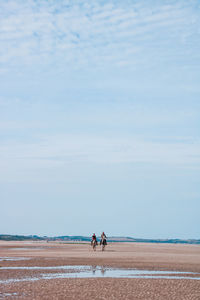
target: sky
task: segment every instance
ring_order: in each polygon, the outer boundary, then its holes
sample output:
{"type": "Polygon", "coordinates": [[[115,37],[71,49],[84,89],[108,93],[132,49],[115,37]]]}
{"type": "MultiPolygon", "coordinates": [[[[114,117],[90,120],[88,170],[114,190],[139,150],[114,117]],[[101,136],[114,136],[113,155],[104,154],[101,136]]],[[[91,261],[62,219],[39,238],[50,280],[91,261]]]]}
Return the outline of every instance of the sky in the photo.
{"type": "Polygon", "coordinates": [[[138,238],[199,238],[200,218],[200,53],[200,4],[198,0],[130,0],[93,0],[57,0],[8,0],[0,2],[0,203],[1,207],[0,234],[77,235],[90,235],[94,232],[99,235],[104,230],[108,236],[130,236],[138,238]]]}

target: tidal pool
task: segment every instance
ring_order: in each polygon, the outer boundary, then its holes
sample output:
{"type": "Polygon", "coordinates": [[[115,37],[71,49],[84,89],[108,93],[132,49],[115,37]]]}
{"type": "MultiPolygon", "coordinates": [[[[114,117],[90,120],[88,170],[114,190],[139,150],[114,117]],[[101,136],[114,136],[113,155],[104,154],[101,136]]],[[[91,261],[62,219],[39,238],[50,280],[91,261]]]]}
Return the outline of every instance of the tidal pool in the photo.
{"type": "Polygon", "coordinates": [[[90,266],[86,265],[84,266],[80,265],[72,266],[67,265],[67,266],[40,267],[39,266],[25,267],[1,267],[0,270],[39,270],[43,271],[48,270],[57,271],[62,270],[62,273],[58,272],[48,273],[43,273],[43,272],[36,276],[31,277],[15,278],[11,278],[4,280],[0,280],[0,283],[6,283],[24,281],[32,281],[44,279],[69,278],[103,278],[101,277],[110,278],[150,278],[154,279],[158,278],[167,279],[181,279],[200,280],[200,273],[188,272],[171,271],[151,270],[129,269],[119,268],[114,268],[98,266],[90,266]]]}
{"type": "Polygon", "coordinates": [[[24,260],[28,260],[31,258],[19,257],[0,257],[0,261],[17,261],[24,260]]]}

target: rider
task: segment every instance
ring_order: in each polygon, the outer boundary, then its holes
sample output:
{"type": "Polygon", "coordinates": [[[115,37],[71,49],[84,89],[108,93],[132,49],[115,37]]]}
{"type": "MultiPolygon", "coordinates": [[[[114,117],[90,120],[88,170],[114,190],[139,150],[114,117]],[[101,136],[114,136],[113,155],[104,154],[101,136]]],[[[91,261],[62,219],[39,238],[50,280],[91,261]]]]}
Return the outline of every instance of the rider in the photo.
{"type": "Polygon", "coordinates": [[[91,244],[94,240],[95,241],[97,245],[97,239],[95,233],[93,233],[92,238],[91,244]]]}
{"type": "Polygon", "coordinates": [[[107,244],[106,239],[107,238],[104,232],[102,232],[101,237],[101,242],[102,244],[104,240],[105,242],[105,246],[107,244]]]}
{"type": "Polygon", "coordinates": [[[107,238],[104,232],[102,232],[101,237],[102,239],[106,239],[107,238]]]}

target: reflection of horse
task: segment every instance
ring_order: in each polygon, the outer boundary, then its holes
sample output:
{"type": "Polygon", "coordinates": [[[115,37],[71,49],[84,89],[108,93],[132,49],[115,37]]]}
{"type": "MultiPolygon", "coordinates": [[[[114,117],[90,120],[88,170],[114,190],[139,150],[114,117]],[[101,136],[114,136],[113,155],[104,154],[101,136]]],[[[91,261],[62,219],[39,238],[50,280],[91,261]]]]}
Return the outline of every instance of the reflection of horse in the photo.
{"type": "Polygon", "coordinates": [[[104,276],[106,272],[106,270],[102,265],[101,269],[101,273],[103,277],[104,276]]]}
{"type": "Polygon", "coordinates": [[[96,251],[96,247],[98,244],[96,240],[92,240],[91,243],[91,245],[94,251],[96,251]]]}
{"type": "Polygon", "coordinates": [[[102,251],[104,251],[105,247],[107,244],[106,238],[104,237],[103,237],[100,242],[100,244],[102,247],[102,251]]]}

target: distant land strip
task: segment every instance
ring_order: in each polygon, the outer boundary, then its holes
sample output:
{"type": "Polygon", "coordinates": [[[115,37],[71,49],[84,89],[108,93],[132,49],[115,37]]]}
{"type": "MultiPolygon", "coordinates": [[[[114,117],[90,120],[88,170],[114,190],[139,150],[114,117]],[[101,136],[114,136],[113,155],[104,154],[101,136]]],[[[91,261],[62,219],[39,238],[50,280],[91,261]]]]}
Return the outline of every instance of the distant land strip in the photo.
{"type": "MultiPolygon", "coordinates": [[[[50,237],[46,236],[28,235],[29,236],[21,235],[14,235],[0,234],[0,240],[11,241],[51,241],[72,242],[89,242],[91,241],[91,237],[81,236],[60,236],[50,237]]],[[[200,239],[145,239],[141,238],[125,237],[108,237],[107,240],[109,242],[123,242],[154,243],[161,243],[180,244],[200,244],[200,239]]],[[[100,236],[96,239],[100,240],[100,236]]]]}

